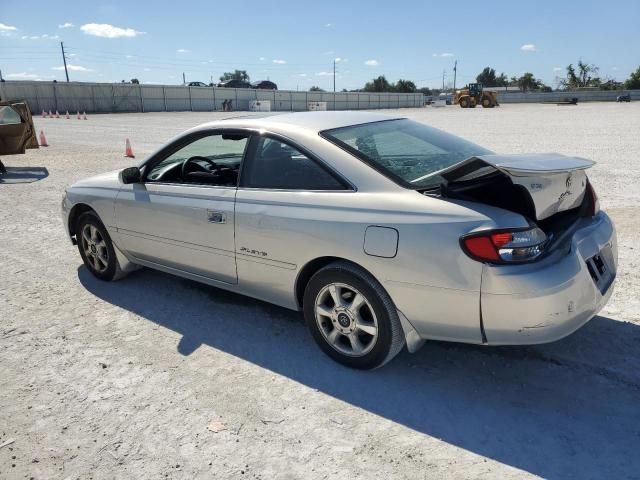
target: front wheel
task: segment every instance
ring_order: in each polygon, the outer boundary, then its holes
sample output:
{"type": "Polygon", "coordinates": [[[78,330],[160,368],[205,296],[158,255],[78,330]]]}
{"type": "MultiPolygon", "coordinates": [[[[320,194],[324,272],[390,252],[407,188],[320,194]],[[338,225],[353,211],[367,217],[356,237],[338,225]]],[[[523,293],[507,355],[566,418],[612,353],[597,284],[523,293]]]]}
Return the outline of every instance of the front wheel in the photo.
{"type": "Polygon", "coordinates": [[[346,262],[335,262],[318,271],[310,280],[305,290],[303,306],[306,323],[316,342],[325,353],[338,362],[353,368],[364,369],[372,369],[382,366],[398,354],[404,345],[404,336],[395,306],[383,287],[367,272],[361,268],[346,262]]]}
{"type": "Polygon", "coordinates": [[[105,227],[96,214],[92,212],[87,212],[80,216],[76,225],[76,238],[79,251],[85,265],[92,274],[99,279],[107,281],[116,280],[123,276],[119,266],[111,239],[105,227]]]}

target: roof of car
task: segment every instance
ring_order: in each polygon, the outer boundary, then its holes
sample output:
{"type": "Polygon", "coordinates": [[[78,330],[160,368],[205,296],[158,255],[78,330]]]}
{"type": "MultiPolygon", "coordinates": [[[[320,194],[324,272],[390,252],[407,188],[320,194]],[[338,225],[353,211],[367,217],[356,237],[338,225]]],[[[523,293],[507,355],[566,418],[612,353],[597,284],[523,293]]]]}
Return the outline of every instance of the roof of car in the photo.
{"type": "Polygon", "coordinates": [[[282,127],[288,125],[316,132],[336,128],[366,123],[404,118],[380,113],[359,111],[317,111],[315,112],[301,112],[278,114],[268,114],[246,115],[228,118],[200,125],[198,128],[220,127],[226,124],[234,127],[267,128],[274,126],[282,127]]]}

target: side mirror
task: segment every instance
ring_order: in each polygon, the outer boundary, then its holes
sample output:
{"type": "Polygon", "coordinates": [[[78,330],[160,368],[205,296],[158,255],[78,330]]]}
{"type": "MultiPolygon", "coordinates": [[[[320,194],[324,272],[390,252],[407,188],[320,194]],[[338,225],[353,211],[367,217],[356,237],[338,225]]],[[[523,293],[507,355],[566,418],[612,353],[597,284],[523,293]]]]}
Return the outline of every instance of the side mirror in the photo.
{"type": "Polygon", "coordinates": [[[138,183],[141,181],[141,173],[139,167],[129,167],[122,170],[119,175],[121,183],[125,184],[129,184],[138,183]]]}

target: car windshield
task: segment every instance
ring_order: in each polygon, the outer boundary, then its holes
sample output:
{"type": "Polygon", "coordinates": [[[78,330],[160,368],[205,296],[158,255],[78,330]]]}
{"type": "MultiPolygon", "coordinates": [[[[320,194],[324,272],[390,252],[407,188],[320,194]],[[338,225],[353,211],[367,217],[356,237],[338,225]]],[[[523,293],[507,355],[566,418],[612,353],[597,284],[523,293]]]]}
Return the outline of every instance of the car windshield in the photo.
{"type": "Polygon", "coordinates": [[[323,131],[322,136],[346,149],[372,166],[404,186],[417,189],[427,189],[443,183],[444,179],[435,173],[476,155],[492,153],[489,150],[450,134],[408,119],[399,119],[349,126],[323,131]]]}

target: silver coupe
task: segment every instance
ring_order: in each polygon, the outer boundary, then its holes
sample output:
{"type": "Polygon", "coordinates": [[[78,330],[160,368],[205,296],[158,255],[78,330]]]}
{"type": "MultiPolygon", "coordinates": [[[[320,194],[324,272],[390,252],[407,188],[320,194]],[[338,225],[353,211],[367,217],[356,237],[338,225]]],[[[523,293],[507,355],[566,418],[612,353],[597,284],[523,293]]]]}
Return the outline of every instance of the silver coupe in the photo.
{"type": "Polygon", "coordinates": [[[310,112],[227,119],[198,126],[170,141],[137,166],[89,178],[67,188],[62,203],[63,222],[87,269],[100,280],[114,280],[143,265],[303,312],[313,338],[329,356],[350,367],[366,369],[382,366],[405,346],[413,353],[428,339],[487,345],[518,345],[550,342],[569,335],[596,315],[610,297],[617,267],[617,246],[614,225],[599,206],[596,194],[584,171],[595,163],[586,159],[555,154],[501,155],[449,134],[405,118],[362,112],[310,112]]]}

